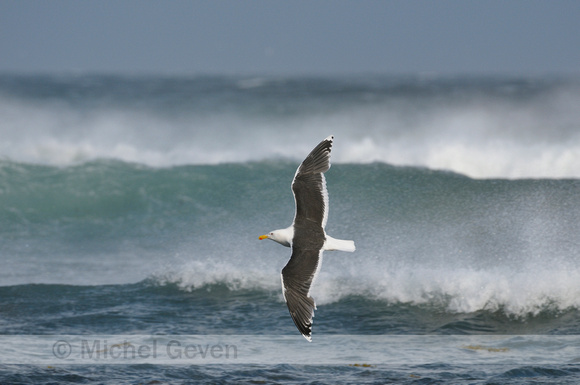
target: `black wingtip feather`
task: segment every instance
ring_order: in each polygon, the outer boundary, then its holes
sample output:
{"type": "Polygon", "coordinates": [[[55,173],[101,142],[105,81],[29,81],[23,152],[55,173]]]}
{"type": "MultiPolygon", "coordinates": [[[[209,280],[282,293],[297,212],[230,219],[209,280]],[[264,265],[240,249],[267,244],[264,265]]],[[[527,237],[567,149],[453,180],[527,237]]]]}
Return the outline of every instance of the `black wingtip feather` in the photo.
{"type": "Polygon", "coordinates": [[[327,171],[330,167],[330,155],[332,147],[334,136],[331,135],[319,143],[309,154],[302,163],[298,170],[299,174],[322,173],[327,171]]]}

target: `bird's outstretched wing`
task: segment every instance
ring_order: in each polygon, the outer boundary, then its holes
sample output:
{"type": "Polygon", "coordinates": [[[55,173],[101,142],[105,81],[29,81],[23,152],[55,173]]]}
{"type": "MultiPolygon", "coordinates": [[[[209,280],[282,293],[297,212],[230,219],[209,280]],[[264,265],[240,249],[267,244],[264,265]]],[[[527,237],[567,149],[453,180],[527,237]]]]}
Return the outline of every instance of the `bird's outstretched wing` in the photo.
{"type": "Polygon", "coordinates": [[[286,302],[291,316],[296,326],[300,332],[307,340],[311,341],[312,321],[316,307],[314,300],[309,294],[310,288],[322,261],[322,250],[302,250],[293,248],[292,257],[282,271],[282,282],[284,298],[286,302]]]}
{"type": "Polygon", "coordinates": [[[329,136],[314,148],[297,169],[292,185],[296,205],[295,222],[301,220],[309,220],[317,223],[323,228],[325,227],[328,215],[328,195],[325,178],[323,174],[330,168],[330,155],[333,142],[333,136],[329,136]]]}
{"type": "Polygon", "coordinates": [[[310,288],[321,266],[323,249],[325,238],[324,228],[326,224],[328,213],[328,196],[324,174],[330,167],[330,154],[334,136],[329,136],[314,148],[297,169],[292,185],[296,206],[296,212],[293,225],[294,233],[292,243],[292,254],[289,261],[282,271],[282,283],[284,296],[292,318],[298,329],[307,340],[311,341],[312,319],[316,308],[314,300],[309,294],[310,288]]]}

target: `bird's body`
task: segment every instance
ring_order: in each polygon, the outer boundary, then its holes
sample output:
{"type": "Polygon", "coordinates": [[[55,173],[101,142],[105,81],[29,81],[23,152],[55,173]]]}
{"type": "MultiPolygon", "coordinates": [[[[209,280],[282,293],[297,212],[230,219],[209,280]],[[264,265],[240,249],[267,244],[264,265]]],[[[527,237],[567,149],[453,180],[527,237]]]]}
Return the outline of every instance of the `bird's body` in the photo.
{"type": "Polygon", "coordinates": [[[307,340],[311,341],[312,318],[316,307],[314,300],[309,294],[311,286],[321,266],[323,251],[328,250],[355,251],[354,241],[338,240],[326,235],[325,228],[328,217],[328,205],[329,201],[324,174],[330,167],[330,154],[334,136],[329,136],[315,147],[298,168],[294,177],[292,184],[296,207],[296,211],[293,223],[290,227],[273,231],[266,235],[261,236],[260,239],[270,239],[292,249],[291,257],[281,274],[283,294],[293,320],[298,329],[307,340]]]}

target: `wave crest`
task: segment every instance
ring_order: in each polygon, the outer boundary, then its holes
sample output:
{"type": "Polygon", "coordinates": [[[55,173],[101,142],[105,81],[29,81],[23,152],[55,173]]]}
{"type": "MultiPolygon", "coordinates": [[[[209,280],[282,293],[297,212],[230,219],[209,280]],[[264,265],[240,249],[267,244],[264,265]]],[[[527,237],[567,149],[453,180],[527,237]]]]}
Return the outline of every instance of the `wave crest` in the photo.
{"type": "MultiPolygon", "coordinates": [[[[323,270],[312,288],[311,293],[318,305],[329,305],[359,297],[371,301],[383,302],[388,305],[405,304],[439,309],[452,314],[501,311],[510,316],[519,317],[536,316],[545,311],[564,311],[571,308],[580,309],[580,272],[565,270],[516,271],[495,269],[486,270],[407,267],[384,272],[366,267],[363,272],[357,272],[352,268],[346,273],[330,266],[323,266],[323,270]]],[[[282,301],[279,273],[273,265],[250,268],[223,262],[190,261],[180,266],[179,270],[166,271],[152,276],[153,281],[159,285],[175,284],[182,291],[209,290],[215,285],[223,285],[231,291],[255,290],[280,293],[277,300],[282,301]]]]}
{"type": "Polygon", "coordinates": [[[340,163],[362,163],[375,162],[449,170],[477,178],[580,177],[580,135],[578,131],[580,90],[576,81],[526,81],[510,79],[435,79],[431,81],[393,78],[315,80],[311,79],[260,80],[258,87],[239,86],[253,81],[225,78],[174,79],[95,78],[86,79],[0,78],[0,136],[0,155],[13,161],[65,166],[102,158],[133,162],[155,167],[198,164],[238,163],[283,157],[299,161],[313,144],[333,133],[337,138],[332,161],[340,163]]]}

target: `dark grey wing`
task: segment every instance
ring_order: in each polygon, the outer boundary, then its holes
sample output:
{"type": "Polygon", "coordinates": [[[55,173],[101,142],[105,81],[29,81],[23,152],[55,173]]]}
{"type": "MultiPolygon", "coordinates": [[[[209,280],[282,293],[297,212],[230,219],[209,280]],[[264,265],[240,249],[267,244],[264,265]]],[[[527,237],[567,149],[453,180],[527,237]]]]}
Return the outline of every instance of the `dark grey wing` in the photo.
{"type": "Polygon", "coordinates": [[[309,294],[310,288],[315,277],[321,262],[321,250],[300,250],[293,248],[292,256],[287,264],[282,271],[282,279],[283,293],[291,316],[297,328],[304,337],[311,341],[312,321],[316,307],[314,300],[309,294]]]}
{"type": "Polygon", "coordinates": [[[315,147],[298,168],[292,183],[292,190],[294,194],[296,205],[295,221],[307,220],[317,223],[323,228],[325,227],[328,214],[328,196],[325,179],[323,173],[327,171],[330,167],[330,156],[333,140],[333,136],[329,136],[315,147]]]}

